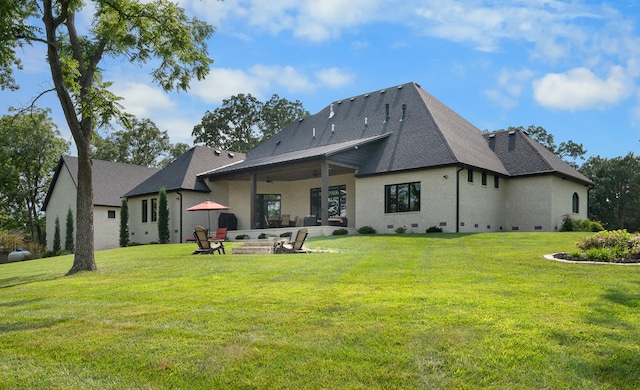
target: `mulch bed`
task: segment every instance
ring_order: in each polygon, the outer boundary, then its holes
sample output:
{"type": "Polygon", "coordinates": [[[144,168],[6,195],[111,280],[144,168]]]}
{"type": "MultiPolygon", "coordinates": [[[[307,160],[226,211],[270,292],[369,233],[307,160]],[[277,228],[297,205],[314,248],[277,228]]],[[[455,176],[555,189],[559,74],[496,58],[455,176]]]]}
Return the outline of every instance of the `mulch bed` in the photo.
{"type": "Polygon", "coordinates": [[[552,259],[569,262],[573,262],[580,263],[580,262],[587,263],[612,264],[640,264],[640,259],[631,258],[625,259],[618,259],[610,261],[600,261],[592,259],[588,259],[577,257],[573,257],[567,252],[561,252],[550,255],[544,256],[547,258],[552,259]]]}

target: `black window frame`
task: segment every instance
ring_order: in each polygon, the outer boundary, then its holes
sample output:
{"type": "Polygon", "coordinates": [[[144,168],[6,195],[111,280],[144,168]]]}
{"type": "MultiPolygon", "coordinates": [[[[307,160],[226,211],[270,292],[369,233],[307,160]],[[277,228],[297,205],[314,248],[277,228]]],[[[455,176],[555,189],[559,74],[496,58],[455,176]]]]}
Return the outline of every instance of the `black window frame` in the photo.
{"type": "Polygon", "coordinates": [[[385,213],[389,213],[416,212],[421,210],[421,182],[417,181],[415,182],[402,183],[387,185],[385,185],[385,213]],[[404,196],[406,200],[402,200],[404,196]]]}
{"type": "Polygon", "coordinates": [[[469,168],[468,169],[468,175],[467,180],[469,183],[473,183],[474,181],[474,173],[473,169],[469,168]]]}
{"type": "MultiPolygon", "coordinates": [[[[346,185],[340,185],[330,186],[328,189],[329,193],[328,202],[328,213],[329,217],[335,216],[346,217],[347,209],[346,205],[347,199],[347,194],[346,185]]],[[[320,216],[321,204],[321,188],[310,188],[310,215],[320,216]]]]}
{"type": "Polygon", "coordinates": [[[147,199],[143,199],[142,202],[142,207],[141,222],[143,223],[147,223],[148,221],[148,201],[147,199]]]}
{"type": "Polygon", "coordinates": [[[578,214],[579,213],[580,205],[579,207],[580,198],[578,193],[576,192],[574,192],[572,196],[572,213],[578,214]]]}
{"type": "Polygon", "coordinates": [[[151,222],[157,222],[158,216],[158,199],[156,198],[152,198],[151,201],[151,222]]]}
{"type": "Polygon", "coordinates": [[[114,210],[107,210],[107,218],[110,219],[115,219],[116,217],[116,211],[114,210]]]}
{"type": "Polygon", "coordinates": [[[482,174],[481,181],[483,186],[486,186],[487,184],[487,173],[483,171],[482,174]]]}
{"type": "Polygon", "coordinates": [[[494,188],[499,188],[499,176],[495,175],[494,178],[494,188]]]}

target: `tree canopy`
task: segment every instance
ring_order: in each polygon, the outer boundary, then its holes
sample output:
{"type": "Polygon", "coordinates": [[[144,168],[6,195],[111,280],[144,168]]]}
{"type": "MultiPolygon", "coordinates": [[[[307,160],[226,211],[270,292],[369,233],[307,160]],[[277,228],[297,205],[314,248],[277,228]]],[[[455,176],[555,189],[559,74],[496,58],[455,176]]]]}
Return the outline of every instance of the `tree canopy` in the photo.
{"type": "Polygon", "coordinates": [[[250,94],[240,94],[224,100],[222,106],[212,112],[207,111],[203,117],[201,123],[194,127],[192,134],[195,138],[194,143],[203,143],[207,146],[247,153],[264,140],[272,136],[298,118],[309,115],[299,100],[292,102],[275,94],[266,102],[262,102],[250,94]]]}
{"type": "Polygon", "coordinates": [[[98,0],[91,2],[90,19],[85,30],[76,24],[76,15],[90,5],[80,0],[5,0],[0,8],[0,17],[3,21],[0,28],[0,82],[3,88],[17,88],[12,76],[13,68],[19,65],[19,47],[25,44],[43,43],[47,49],[47,59],[53,85],[78,150],[78,166],[76,250],[70,274],[83,270],[95,270],[93,234],[93,196],[91,162],[91,137],[97,127],[125,117],[119,97],[109,91],[110,82],[104,81],[101,65],[105,57],[122,58],[140,67],[153,61],[152,80],[166,90],[187,90],[192,78],[203,79],[208,73],[212,60],[208,57],[206,41],[213,32],[213,27],[195,18],[188,18],[183,9],[173,3],[160,0],[149,1],[133,0],[98,0]]]}
{"type": "Polygon", "coordinates": [[[5,220],[5,228],[29,231],[34,242],[41,243],[43,238],[42,230],[44,225],[44,217],[41,210],[47,190],[51,180],[51,172],[55,170],[60,157],[69,149],[68,143],[61,138],[57,127],[49,116],[49,111],[40,109],[34,109],[14,115],[7,115],[0,118],[0,172],[0,207],[3,214],[13,216],[5,220]]]}

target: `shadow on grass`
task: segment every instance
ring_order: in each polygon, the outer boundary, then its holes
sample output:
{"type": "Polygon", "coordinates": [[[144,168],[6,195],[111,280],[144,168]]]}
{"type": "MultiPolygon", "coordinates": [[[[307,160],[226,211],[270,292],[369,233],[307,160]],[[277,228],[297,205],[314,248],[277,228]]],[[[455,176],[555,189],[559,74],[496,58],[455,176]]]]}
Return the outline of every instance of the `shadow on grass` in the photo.
{"type": "Polygon", "coordinates": [[[49,274],[39,274],[23,277],[12,277],[8,278],[0,279],[0,289],[9,288],[32,283],[45,281],[49,281],[57,279],[63,276],[53,276],[49,274]]]}
{"type": "Polygon", "coordinates": [[[41,319],[35,320],[31,319],[25,320],[4,323],[0,323],[0,334],[33,330],[43,329],[52,327],[61,323],[67,322],[69,319],[41,319]]]}

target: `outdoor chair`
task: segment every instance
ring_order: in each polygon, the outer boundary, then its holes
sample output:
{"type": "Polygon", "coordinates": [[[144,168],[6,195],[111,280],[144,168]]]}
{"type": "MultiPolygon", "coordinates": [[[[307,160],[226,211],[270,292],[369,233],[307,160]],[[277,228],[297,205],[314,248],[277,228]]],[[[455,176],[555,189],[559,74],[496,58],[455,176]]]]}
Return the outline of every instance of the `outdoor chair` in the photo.
{"type": "Polygon", "coordinates": [[[224,253],[224,248],[222,242],[212,243],[208,240],[206,229],[200,226],[196,226],[194,230],[194,238],[198,245],[198,249],[197,249],[191,254],[214,254],[215,250],[219,254],[224,253]]]}
{"type": "Polygon", "coordinates": [[[290,219],[290,215],[288,214],[282,214],[280,223],[280,227],[288,227],[289,225],[290,219]]]}
{"type": "Polygon", "coordinates": [[[295,216],[293,220],[290,220],[288,226],[291,227],[295,227],[297,226],[298,216],[295,216]]]}
{"type": "Polygon", "coordinates": [[[220,250],[221,248],[223,254],[226,254],[223,244],[223,242],[227,240],[227,228],[217,228],[216,233],[216,234],[213,238],[209,238],[209,241],[214,243],[215,244],[220,244],[220,250]]]}
{"type": "Polygon", "coordinates": [[[307,253],[308,251],[302,249],[303,246],[308,234],[308,228],[302,228],[297,231],[294,239],[289,241],[283,241],[277,242],[274,246],[274,253],[307,253]]]}

